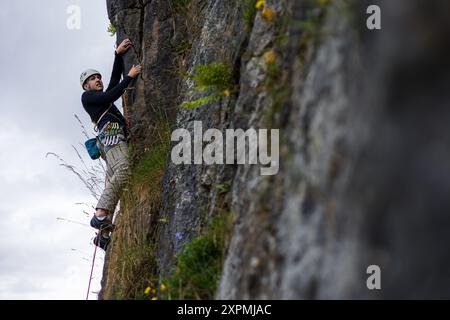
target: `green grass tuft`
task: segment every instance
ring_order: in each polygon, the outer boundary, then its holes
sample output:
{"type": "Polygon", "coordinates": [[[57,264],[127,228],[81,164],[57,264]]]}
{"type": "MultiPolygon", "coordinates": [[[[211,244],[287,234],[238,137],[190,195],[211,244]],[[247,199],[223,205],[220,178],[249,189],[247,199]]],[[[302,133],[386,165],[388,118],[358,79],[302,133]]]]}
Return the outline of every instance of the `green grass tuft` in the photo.
{"type": "Polygon", "coordinates": [[[221,96],[217,94],[213,94],[195,100],[193,101],[187,101],[183,102],[180,106],[186,108],[194,108],[211,103],[216,102],[220,100],[221,96]]]}
{"type": "Polygon", "coordinates": [[[170,0],[170,3],[173,9],[174,8],[176,10],[182,9],[187,7],[190,4],[191,0],[170,0]]]}
{"type": "Polygon", "coordinates": [[[199,65],[195,66],[193,74],[187,76],[196,83],[192,90],[195,91],[207,91],[211,94],[192,101],[185,101],[179,106],[186,108],[193,108],[210,103],[219,101],[222,96],[229,95],[230,91],[233,86],[233,76],[230,68],[224,64],[220,63],[212,63],[208,65],[199,65]]]}
{"type": "Polygon", "coordinates": [[[231,188],[231,183],[228,181],[222,184],[218,184],[216,187],[217,190],[219,194],[223,194],[229,192],[229,191],[231,188]]]}
{"type": "Polygon", "coordinates": [[[168,145],[162,144],[157,146],[150,151],[145,153],[140,162],[138,163],[133,171],[132,181],[132,185],[136,186],[149,183],[156,181],[158,177],[165,168],[167,158],[168,150],[168,145]]]}
{"type": "Polygon", "coordinates": [[[161,297],[165,299],[213,299],[220,279],[223,263],[225,249],[230,235],[233,222],[233,215],[230,213],[223,213],[213,218],[205,233],[196,238],[186,245],[178,257],[177,264],[171,277],[162,282],[166,283],[167,289],[161,293],[161,297]]]}
{"type": "Polygon", "coordinates": [[[252,29],[254,22],[257,10],[255,6],[257,1],[258,0],[242,0],[243,2],[242,7],[243,5],[243,18],[247,25],[250,31],[252,29]]]}
{"type": "Polygon", "coordinates": [[[195,68],[194,74],[188,76],[188,78],[194,80],[197,84],[194,90],[203,90],[212,89],[223,90],[227,89],[231,87],[233,83],[233,78],[229,67],[222,63],[212,63],[208,65],[196,65],[195,68]]]}
{"type": "Polygon", "coordinates": [[[146,298],[142,293],[142,292],[149,280],[149,271],[153,266],[155,250],[150,244],[142,244],[140,245],[134,245],[126,247],[120,256],[117,266],[121,270],[118,270],[121,277],[116,295],[116,299],[122,300],[129,299],[141,300],[146,298]]]}
{"type": "Polygon", "coordinates": [[[110,23],[107,30],[110,34],[111,38],[112,37],[116,34],[116,30],[115,26],[111,23],[110,23]]]}

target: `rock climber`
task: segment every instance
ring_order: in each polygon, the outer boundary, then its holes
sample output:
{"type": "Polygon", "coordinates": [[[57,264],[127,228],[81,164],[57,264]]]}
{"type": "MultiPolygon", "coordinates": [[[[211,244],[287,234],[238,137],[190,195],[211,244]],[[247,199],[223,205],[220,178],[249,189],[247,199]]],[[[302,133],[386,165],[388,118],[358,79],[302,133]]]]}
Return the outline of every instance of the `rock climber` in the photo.
{"type": "Polygon", "coordinates": [[[98,145],[101,152],[101,156],[106,162],[106,181],[105,188],[96,206],[96,210],[90,222],[91,227],[100,230],[94,240],[94,245],[106,250],[110,240],[110,233],[113,227],[113,215],[120,197],[121,190],[128,181],[130,174],[128,155],[128,130],[125,118],[113,102],[120,98],[131,81],[141,73],[141,68],[139,64],[133,65],[126,76],[120,81],[124,66],[122,55],[133,45],[129,39],[124,39],[116,49],[112,73],[107,89],[103,92],[103,85],[101,73],[91,68],[83,72],[80,77],[80,83],[84,91],[81,98],[83,106],[98,130],[98,145]]]}

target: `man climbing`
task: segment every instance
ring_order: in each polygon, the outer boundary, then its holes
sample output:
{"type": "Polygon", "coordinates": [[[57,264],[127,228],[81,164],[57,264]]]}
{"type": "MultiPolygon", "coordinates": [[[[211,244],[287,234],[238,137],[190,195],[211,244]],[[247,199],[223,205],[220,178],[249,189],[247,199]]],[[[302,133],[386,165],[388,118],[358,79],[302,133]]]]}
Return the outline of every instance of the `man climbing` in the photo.
{"type": "Polygon", "coordinates": [[[110,242],[109,234],[113,226],[112,222],[115,209],[119,200],[121,190],[127,182],[130,174],[128,155],[128,128],[124,117],[113,103],[120,98],[131,81],[141,73],[141,65],[132,66],[127,75],[120,81],[123,69],[123,60],[122,55],[128,51],[132,44],[129,39],[124,39],[115,51],[115,58],[112,72],[108,88],[103,92],[102,76],[98,71],[91,69],[84,71],[80,77],[80,84],[85,91],[82,95],[81,100],[84,108],[90,116],[92,121],[99,130],[98,136],[100,141],[99,146],[103,158],[106,162],[106,186],[97,204],[95,213],[90,223],[92,227],[100,230],[94,240],[94,244],[105,250],[110,242]]]}

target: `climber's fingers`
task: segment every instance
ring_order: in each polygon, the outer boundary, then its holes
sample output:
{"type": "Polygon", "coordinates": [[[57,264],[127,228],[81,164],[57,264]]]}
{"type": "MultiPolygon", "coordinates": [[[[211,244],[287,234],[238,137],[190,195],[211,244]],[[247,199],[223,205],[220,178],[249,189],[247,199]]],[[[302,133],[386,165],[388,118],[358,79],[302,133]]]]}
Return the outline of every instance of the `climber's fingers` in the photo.
{"type": "Polygon", "coordinates": [[[123,40],[120,44],[118,48],[118,52],[121,53],[123,53],[127,51],[132,45],[131,41],[127,38],[123,40]]]}
{"type": "Polygon", "coordinates": [[[123,40],[121,44],[121,45],[125,45],[123,46],[127,45],[131,45],[131,42],[129,38],[127,38],[123,40]]]}
{"type": "Polygon", "coordinates": [[[142,70],[142,66],[140,64],[136,64],[138,65],[133,66],[136,70],[139,74],[142,70]]]}
{"type": "Polygon", "coordinates": [[[133,65],[128,74],[130,77],[134,78],[141,73],[142,69],[141,65],[139,64],[137,65],[133,65]]]}

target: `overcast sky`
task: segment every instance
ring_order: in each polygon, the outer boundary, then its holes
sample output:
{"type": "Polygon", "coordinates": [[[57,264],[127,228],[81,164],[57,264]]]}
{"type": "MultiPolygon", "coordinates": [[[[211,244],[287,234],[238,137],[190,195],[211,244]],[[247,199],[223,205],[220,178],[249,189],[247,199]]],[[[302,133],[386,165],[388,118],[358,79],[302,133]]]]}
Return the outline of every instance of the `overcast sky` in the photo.
{"type": "MultiPolygon", "coordinates": [[[[85,299],[94,249],[92,242],[95,232],[88,226],[90,217],[82,211],[93,213],[96,200],[78,178],[61,165],[57,158],[51,156],[45,157],[48,152],[55,152],[68,163],[80,169],[82,165],[72,147],[77,147],[88,166],[94,165],[80,144],[85,140],[81,128],[73,114],[78,115],[91,134],[91,123],[80,102],[82,91],[79,81],[80,72],[87,68],[94,68],[103,73],[107,87],[113,61],[115,37],[111,37],[107,32],[108,22],[105,0],[45,0],[41,1],[19,0],[5,2],[0,11],[0,56],[2,75],[0,79],[1,94],[0,111],[0,299],[85,299]],[[80,7],[81,29],[69,29],[66,22],[72,15],[66,11],[71,4],[80,7]]],[[[102,250],[98,250],[91,291],[99,291],[104,254],[102,250]]],[[[93,292],[88,298],[96,299],[97,295],[93,292]]]]}

